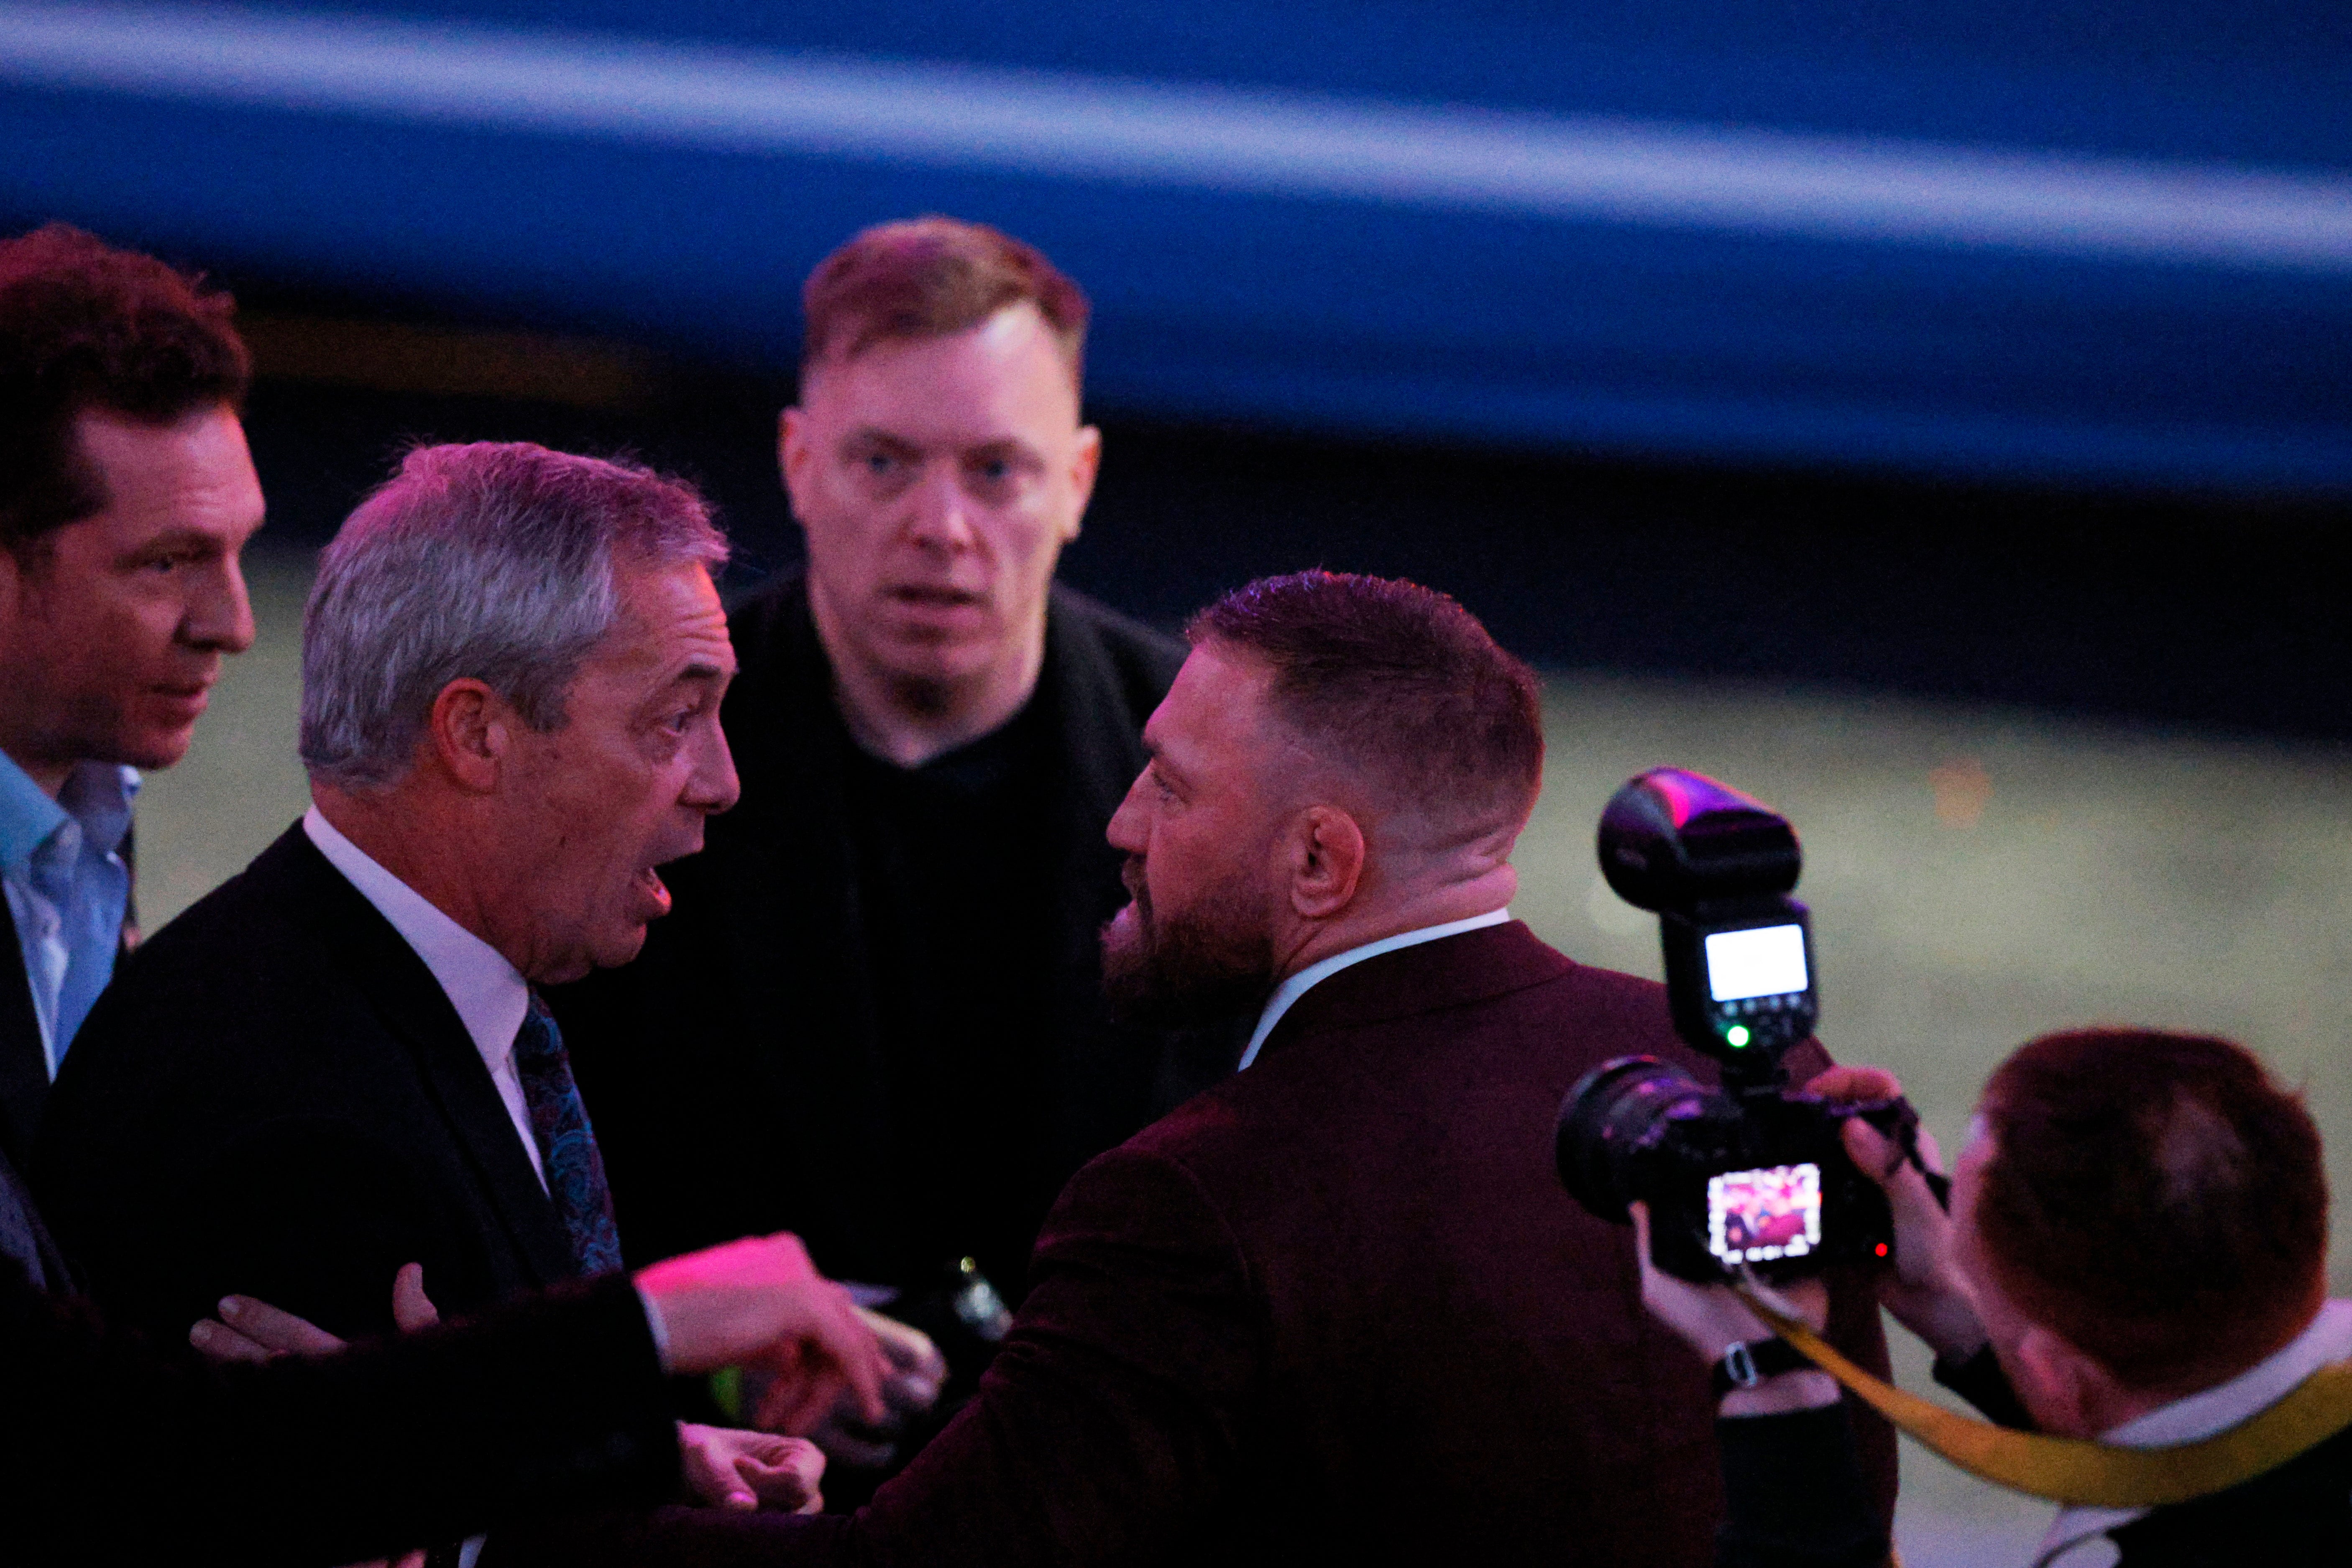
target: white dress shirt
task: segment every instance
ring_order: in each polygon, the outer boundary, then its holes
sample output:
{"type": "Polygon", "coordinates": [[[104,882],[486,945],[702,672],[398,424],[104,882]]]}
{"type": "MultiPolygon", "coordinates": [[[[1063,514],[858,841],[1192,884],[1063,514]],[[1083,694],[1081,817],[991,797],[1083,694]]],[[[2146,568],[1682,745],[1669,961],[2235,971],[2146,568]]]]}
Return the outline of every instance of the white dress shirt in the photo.
{"type": "Polygon", "coordinates": [[[1291,1006],[1315,984],[1349,966],[1386,952],[1465,932],[1506,923],[1512,918],[1507,907],[1480,915],[1399,933],[1358,946],[1316,963],[1284,980],[1268,1001],[1235,1070],[1245,1069],[1253,1064],[1266,1038],[1291,1006]]]}
{"type": "Polygon", "coordinates": [[[319,850],[387,920],[425,963],[456,1009],[482,1058],[543,1189],[546,1178],[514,1058],[514,1045],[530,1003],[528,982],[505,957],[395,877],[343,836],[313,805],[303,817],[303,830],[319,850]]]}
{"type": "MultiPolygon", "coordinates": [[[[2273,1405],[2322,1366],[2352,1357],[2352,1300],[2329,1300],[2302,1334],[2272,1356],[2231,1380],[2153,1410],[2101,1436],[2101,1442],[2135,1448],[2164,1447],[2200,1440],[2235,1426],[2273,1405]]],[[[2115,1563],[2121,1553],[2105,1532],[2143,1516],[2148,1510],[2069,1506],[2057,1514],[2035,1560],[2035,1568],[2099,1568],[2115,1563]]]]}

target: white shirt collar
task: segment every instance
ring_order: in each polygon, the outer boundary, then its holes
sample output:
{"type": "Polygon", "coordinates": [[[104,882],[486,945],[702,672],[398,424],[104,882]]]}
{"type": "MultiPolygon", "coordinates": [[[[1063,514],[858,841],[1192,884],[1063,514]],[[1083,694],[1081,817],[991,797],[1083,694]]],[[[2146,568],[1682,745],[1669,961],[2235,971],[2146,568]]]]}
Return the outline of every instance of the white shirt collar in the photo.
{"type": "Polygon", "coordinates": [[[305,833],[326,858],[383,914],[425,963],[448,997],[494,1078],[510,1075],[514,1041],[529,1008],[529,983],[500,952],[421,896],[353,844],[313,806],[302,819],[305,833]]]}
{"type": "MultiPolygon", "coordinates": [[[[2099,1441],[2121,1447],[2155,1447],[2196,1441],[2233,1426],[2275,1403],[2320,1367],[2352,1357],[2352,1300],[2330,1300],[2297,1338],[2270,1357],[2233,1379],[2151,1411],[2104,1434],[2099,1441]]],[[[2073,1506],[2061,1510],[2042,1542],[2034,1568],[2043,1568],[2071,1552],[2084,1543],[2141,1516],[2148,1510],[2073,1506]]]]}
{"type": "Polygon", "coordinates": [[[1399,933],[1371,942],[1322,960],[1284,980],[1266,1003],[1236,1070],[1245,1069],[1253,1064],[1266,1038],[1291,1006],[1315,984],[1345,968],[1381,954],[1468,931],[1506,923],[1512,918],[1507,907],[1480,915],[1399,933]]]}

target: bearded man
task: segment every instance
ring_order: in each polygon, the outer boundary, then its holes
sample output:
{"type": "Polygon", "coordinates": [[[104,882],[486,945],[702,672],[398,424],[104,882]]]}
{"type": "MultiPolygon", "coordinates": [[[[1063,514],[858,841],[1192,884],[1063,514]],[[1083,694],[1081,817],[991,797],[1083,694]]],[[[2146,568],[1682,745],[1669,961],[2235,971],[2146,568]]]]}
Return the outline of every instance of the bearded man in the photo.
{"type": "MultiPolygon", "coordinates": [[[[1108,827],[1133,898],[1105,932],[1107,984],[1126,1011],[1171,1021],[1255,1005],[1259,1023],[1244,1068],[1080,1171],[1052,1211],[1032,1262],[1030,1293],[976,1399],[856,1515],[769,1523],[751,1519],[606,1533],[583,1561],[1123,1564],[1404,1561],[1630,1564],[1707,1563],[1722,1508],[1707,1376],[1643,1313],[1631,1237],[1569,1201],[1552,1176],[1552,1119],[1572,1082],[1609,1057],[1648,1050],[1706,1077],[1713,1069],[1675,1039],[1661,986],[1571,963],[1510,918],[1511,851],[1537,798],[1543,749],[1536,680],[1452,599],[1409,584],[1313,572],[1250,584],[1195,619],[1189,658],[1143,733],[1150,760],[1108,827]]],[[[1884,1348],[1867,1291],[1841,1291],[1832,1331],[1856,1358],[1883,1366],[1884,1348]]],[[[1863,1438],[1882,1507],[1892,1502],[1892,1441],[1874,1424],[1863,1438]]]]}

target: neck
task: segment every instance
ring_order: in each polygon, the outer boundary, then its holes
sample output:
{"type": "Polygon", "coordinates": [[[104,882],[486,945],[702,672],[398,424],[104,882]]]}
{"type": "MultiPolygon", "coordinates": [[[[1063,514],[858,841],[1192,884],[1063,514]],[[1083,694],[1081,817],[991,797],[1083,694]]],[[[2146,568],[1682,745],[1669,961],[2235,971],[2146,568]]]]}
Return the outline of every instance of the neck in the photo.
{"type": "Polygon", "coordinates": [[[1516,891],[1516,872],[1507,863],[1488,867],[1431,885],[1398,889],[1327,921],[1314,922],[1291,934],[1276,964],[1276,984],[1326,959],[1386,938],[1489,913],[1506,907],[1516,891]]]}
{"type": "Polygon", "coordinates": [[[408,786],[397,785],[381,793],[361,794],[314,784],[313,800],[321,816],[360,850],[452,921],[495,949],[527,974],[523,954],[510,949],[488,914],[491,904],[478,878],[478,857],[467,854],[466,845],[479,841],[445,813],[412,796],[408,786]]]}
{"type": "Polygon", "coordinates": [[[1034,692],[1042,668],[1045,630],[1042,616],[980,670],[958,679],[933,680],[908,677],[865,656],[839,625],[824,593],[813,592],[809,597],[820,637],[833,671],[835,702],[854,739],[866,752],[903,767],[915,767],[1000,729],[1018,714],[1034,692]]]}

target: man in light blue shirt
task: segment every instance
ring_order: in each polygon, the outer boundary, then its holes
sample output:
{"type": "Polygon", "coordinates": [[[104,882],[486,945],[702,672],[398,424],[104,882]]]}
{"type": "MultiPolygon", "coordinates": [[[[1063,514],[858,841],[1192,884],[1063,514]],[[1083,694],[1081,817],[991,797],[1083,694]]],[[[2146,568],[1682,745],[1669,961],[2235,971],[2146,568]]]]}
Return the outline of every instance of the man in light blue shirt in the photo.
{"type": "Polygon", "coordinates": [[[0,1254],[24,1262],[37,1283],[58,1284],[63,1272],[19,1182],[53,1078],[131,936],[131,879],[128,844],[138,770],[170,766],[184,755],[225,656],[245,650],[255,634],[238,557],[263,518],[263,500],[237,416],[250,371],[227,299],[151,258],[115,249],[61,224],[0,242],[0,877],[11,931],[0,939],[0,1254]]]}

